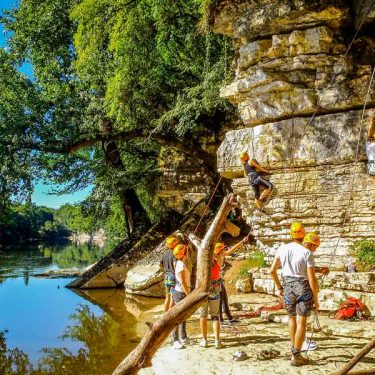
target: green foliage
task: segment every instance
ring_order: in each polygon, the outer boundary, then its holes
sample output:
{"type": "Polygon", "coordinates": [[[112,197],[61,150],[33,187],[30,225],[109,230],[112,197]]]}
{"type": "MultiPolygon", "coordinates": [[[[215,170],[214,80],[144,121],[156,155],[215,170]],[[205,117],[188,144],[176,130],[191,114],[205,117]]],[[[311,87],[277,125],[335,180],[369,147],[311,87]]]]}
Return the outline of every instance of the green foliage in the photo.
{"type": "MultiPolygon", "coordinates": [[[[80,219],[75,211],[69,225],[73,228],[92,228],[105,218],[109,218],[108,227],[111,232],[119,234],[119,214],[124,215],[118,200],[119,193],[128,189],[136,190],[149,217],[155,222],[166,208],[155,198],[155,180],[159,174],[157,160],[163,146],[178,147],[189,153],[188,143],[194,151],[207,149],[206,138],[216,139],[222,123],[233,110],[219,96],[219,89],[226,81],[231,50],[224,36],[199,33],[199,24],[207,1],[189,0],[174,1],[160,0],[142,0],[134,1],[112,0],[20,0],[17,10],[9,12],[1,20],[9,32],[9,52],[2,51],[0,57],[0,74],[7,79],[0,80],[0,161],[2,168],[0,183],[0,196],[6,203],[12,195],[30,194],[33,179],[42,179],[65,186],[60,192],[69,193],[94,184],[93,196],[84,204],[89,211],[99,207],[99,218],[92,221],[89,216],[80,219]],[[32,81],[17,70],[25,61],[32,65],[34,76],[32,81]],[[135,138],[123,140],[119,134],[140,130],[144,139],[135,138]],[[104,148],[112,141],[118,156],[104,148]]],[[[46,224],[45,231],[51,230],[54,225],[46,224]]]]}
{"type": "Polygon", "coordinates": [[[8,349],[6,343],[6,339],[4,333],[0,331],[0,374],[7,375],[13,375],[30,374],[32,369],[28,356],[20,350],[18,348],[14,349],[8,349]]]}
{"type": "Polygon", "coordinates": [[[359,240],[354,243],[352,247],[352,250],[354,254],[358,260],[361,266],[366,269],[373,269],[375,266],[375,241],[367,240],[359,240]]]}
{"type": "Polygon", "coordinates": [[[256,268],[263,267],[267,266],[267,263],[265,259],[264,253],[260,251],[255,251],[251,253],[251,257],[247,259],[244,265],[240,271],[239,274],[242,276],[248,276],[248,271],[253,268],[256,268]]]}

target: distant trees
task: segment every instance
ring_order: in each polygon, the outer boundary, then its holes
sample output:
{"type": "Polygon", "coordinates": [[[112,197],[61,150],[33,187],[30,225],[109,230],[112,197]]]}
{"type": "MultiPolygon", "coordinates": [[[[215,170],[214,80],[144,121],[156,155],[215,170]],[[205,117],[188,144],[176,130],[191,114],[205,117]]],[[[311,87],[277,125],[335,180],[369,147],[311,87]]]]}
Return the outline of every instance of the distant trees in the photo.
{"type": "Polygon", "coordinates": [[[6,245],[39,240],[50,242],[55,241],[62,237],[67,237],[73,233],[79,234],[84,233],[90,234],[99,229],[104,229],[107,238],[121,238],[123,233],[123,216],[119,214],[119,210],[105,212],[105,217],[86,210],[85,204],[66,204],[57,209],[40,206],[31,203],[21,204],[12,202],[7,205],[7,213],[0,218],[0,244],[6,245]]]}

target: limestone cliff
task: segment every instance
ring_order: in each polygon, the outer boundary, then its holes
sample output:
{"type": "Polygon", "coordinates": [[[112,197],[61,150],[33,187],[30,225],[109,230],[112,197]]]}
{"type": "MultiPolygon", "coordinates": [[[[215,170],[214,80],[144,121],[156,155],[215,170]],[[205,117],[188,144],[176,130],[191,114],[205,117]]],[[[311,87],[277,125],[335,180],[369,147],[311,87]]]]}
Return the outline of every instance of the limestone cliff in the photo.
{"type": "Polygon", "coordinates": [[[336,266],[342,266],[353,241],[364,238],[375,239],[375,187],[366,173],[365,137],[370,116],[375,115],[375,82],[369,90],[372,67],[375,63],[374,47],[375,43],[375,1],[349,1],[285,0],[218,0],[211,3],[209,18],[214,31],[232,37],[236,50],[234,59],[235,75],[232,83],[222,88],[221,95],[237,106],[243,125],[228,132],[218,151],[218,170],[223,176],[233,179],[232,185],[243,204],[243,215],[252,226],[259,244],[269,251],[288,239],[288,226],[292,220],[302,220],[309,229],[320,230],[323,242],[317,253],[321,261],[331,263],[333,253],[336,266]],[[264,213],[253,213],[252,190],[243,174],[238,155],[244,150],[272,171],[270,179],[277,188],[264,213]]]}

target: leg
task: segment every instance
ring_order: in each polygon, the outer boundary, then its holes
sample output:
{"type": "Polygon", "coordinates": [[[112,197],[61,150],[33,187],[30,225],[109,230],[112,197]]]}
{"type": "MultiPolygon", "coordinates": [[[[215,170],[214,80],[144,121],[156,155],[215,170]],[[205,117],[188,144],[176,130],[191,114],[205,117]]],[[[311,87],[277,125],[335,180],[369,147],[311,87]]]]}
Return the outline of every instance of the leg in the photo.
{"type": "Polygon", "coordinates": [[[296,328],[297,330],[296,316],[290,316],[289,319],[289,333],[292,346],[293,348],[295,344],[296,328]]]}
{"type": "Polygon", "coordinates": [[[299,350],[301,349],[303,341],[304,341],[306,332],[306,327],[307,317],[305,316],[299,316],[298,314],[297,319],[297,327],[295,337],[295,348],[299,350]]]}
{"type": "Polygon", "coordinates": [[[220,342],[220,323],[218,319],[219,318],[215,318],[214,320],[213,318],[213,332],[214,330],[215,343],[220,342]]]}
{"type": "Polygon", "coordinates": [[[207,317],[201,317],[200,320],[200,325],[202,337],[205,340],[207,340],[207,317]]]}
{"type": "Polygon", "coordinates": [[[220,324],[218,316],[219,316],[220,305],[220,301],[221,300],[218,299],[214,300],[209,300],[209,304],[210,312],[213,324],[213,328],[215,340],[215,346],[216,350],[221,348],[220,335],[220,324]]]}
{"type": "Polygon", "coordinates": [[[251,183],[251,185],[253,189],[255,200],[255,204],[258,209],[260,209],[262,207],[262,203],[259,198],[260,198],[260,188],[259,184],[255,183],[251,183]]]}
{"type": "Polygon", "coordinates": [[[181,336],[182,340],[186,340],[187,338],[186,325],[186,321],[185,321],[180,324],[181,328],[181,336]]]}
{"type": "MultiPolygon", "coordinates": [[[[225,286],[224,281],[222,282],[221,299],[221,304],[224,310],[225,315],[227,316],[228,320],[233,320],[233,316],[231,314],[229,306],[228,297],[225,286]]],[[[221,308],[220,311],[221,313],[221,308]]],[[[221,320],[222,322],[222,319],[221,320]]]]}
{"type": "Polygon", "coordinates": [[[224,303],[223,289],[223,285],[222,283],[222,288],[220,292],[220,300],[219,317],[219,321],[222,322],[224,321],[223,317],[224,303]]]}
{"type": "Polygon", "coordinates": [[[199,312],[200,314],[200,326],[202,338],[200,345],[203,347],[206,347],[207,345],[207,326],[208,306],[208,302],[206,301],[207,302],[203,303],[201,307],[199,312]]]}
{"type": "Polygon", "coordinates": [[[261,209],[263,205],[261,201],[257,199],[254,200],[254,201],[257,208],[260,209],[261,209]]]}
{"type": "Polygon", "coordinates": [[[170,292],[170,288],[166,287],[165,288],[165,297],[164,308],[164,312],[165,312],[169,311],[172,301],[171,295],[170,292]]]}
{"type": "Polygon", "coordinates": [[[260,184],[266,188],[262,193],[259,199],[262,201],[264,201],[271,193],[274,187],[273,184],[266,180],[260,176],[259,176],[257,180],[260,184]]]}

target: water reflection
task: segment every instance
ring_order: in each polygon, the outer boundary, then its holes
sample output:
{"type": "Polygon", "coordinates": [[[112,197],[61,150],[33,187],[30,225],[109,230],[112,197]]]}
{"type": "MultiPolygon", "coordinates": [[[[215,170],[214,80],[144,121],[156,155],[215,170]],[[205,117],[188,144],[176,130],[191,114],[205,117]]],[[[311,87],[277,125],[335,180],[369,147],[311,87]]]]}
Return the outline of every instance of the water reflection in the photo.
{"type": "Polygon", "coordinates": [[[0,250],[0,375],[76,375],[102,375],[111,374],[121,360],[136,346],[147,329],[144,321],[153,321],[162,311],[162,300],[141,298],[126,298],[123,290],[116,289],[94,290],[75,293],[63,287],[70,279],[44,279],[31,276],[51,269],[64,268],[83,267],[96,261],[111,249],[113,245],[103,248],[86,245],[71,245],[57,248],[41,247],[0,250]]]}
{"type": "Polygon", "coordinates": [[[53,246],[37,245],[19,248],[8,248],[0,250],[0,283],[2,278],[9,277],[23,277],[26,285],[30,276],[50,270],[78,268],[83,268],[98,261],[108,253],[112,248],[114,244],[107,244],[101,247],[90,244],[77,244],[70,243],[66,244],[53,246]]]}
{"type": "Polygon", "coordinates": [[[80,343],[80,347],[76,354],[66,347],[58,348],[42,348],[42,357],[34,367],[25,353],[18,349],[11,349],[7,348],[4,332],[0,332],[0,374],[44,375],[51,374],[57,375],[78,374],[111,374],[116,366],[132,348],[127,345],[123,345],[123,339],[121,332],[120,325],[107,314],[96,316],[87,305],[80,305],[70,317],[73,323],[67,327],[64,333],[61,337],[62,341],[67,339],[80,343]]]}

